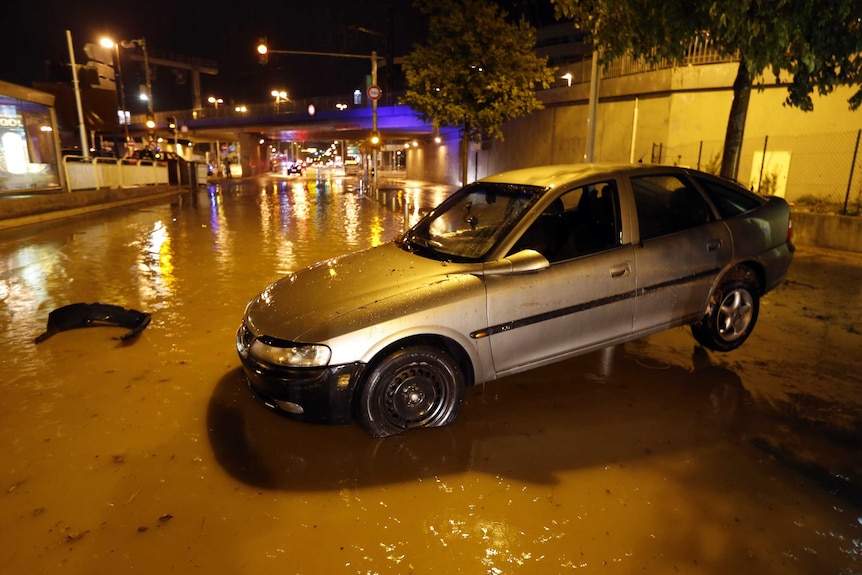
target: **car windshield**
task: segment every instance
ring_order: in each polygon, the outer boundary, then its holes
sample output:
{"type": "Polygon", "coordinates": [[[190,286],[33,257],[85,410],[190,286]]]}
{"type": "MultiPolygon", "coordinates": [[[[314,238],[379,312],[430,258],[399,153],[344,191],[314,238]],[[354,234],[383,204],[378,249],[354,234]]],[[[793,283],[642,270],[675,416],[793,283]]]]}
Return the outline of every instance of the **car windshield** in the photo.
{"type": "Polygon", "coordinates": [[[404,248],[435,259],[459,262],[480,262],[496,244],[505,236],[539,196],[541,188],[529,186],[518,186],[477,182],[459,190],[418,223],[404,237],[401,244],[404,248]]]}

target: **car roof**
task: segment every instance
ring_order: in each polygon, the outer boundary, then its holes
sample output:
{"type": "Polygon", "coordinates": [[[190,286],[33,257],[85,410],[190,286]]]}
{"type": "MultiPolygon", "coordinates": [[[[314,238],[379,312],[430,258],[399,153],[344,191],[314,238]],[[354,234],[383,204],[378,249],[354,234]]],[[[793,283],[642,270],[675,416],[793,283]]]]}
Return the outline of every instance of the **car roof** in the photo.
{"type": "Polygon", "coordinates": [[[576,180],[589,179],[596,177],[607,177],[620,175],[625,172],[640,171],[653,171],[657,169],[668,171],[675,171],[679,168],[666,166],[643,164],[615,163],[585,163],[581,164],[563,164],[533,167],[507,171],[484,178],[480,181],[496,183],[519,184],[537,186],[547,189],[555,188],[576,180]]]}

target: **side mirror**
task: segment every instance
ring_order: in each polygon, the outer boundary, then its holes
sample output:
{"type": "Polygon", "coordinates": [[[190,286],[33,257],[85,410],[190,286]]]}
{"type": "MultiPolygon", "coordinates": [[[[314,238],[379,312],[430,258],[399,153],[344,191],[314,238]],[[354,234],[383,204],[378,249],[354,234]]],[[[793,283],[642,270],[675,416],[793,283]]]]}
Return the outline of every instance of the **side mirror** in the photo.
{"type": "Polygon", "coordinates": [[[531,249],[526,249],[509,256],[483,265],[483,275],[502,275],[516,273],[530,273],[540,271],[549,267],[550,263],[543,255],[536,251],[531,249]]]}

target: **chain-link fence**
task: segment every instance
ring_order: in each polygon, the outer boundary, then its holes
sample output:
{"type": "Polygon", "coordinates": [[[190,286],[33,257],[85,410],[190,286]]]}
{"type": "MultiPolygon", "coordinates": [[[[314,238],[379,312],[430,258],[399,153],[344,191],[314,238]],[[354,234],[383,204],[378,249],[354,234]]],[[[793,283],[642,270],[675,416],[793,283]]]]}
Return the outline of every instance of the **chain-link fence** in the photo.
{"type": "MultiPolygon", "coordinates": [[[[766,194],[784,197],[792,204],[818,211],[862,216],[862,151],[860,145],[862,130],[848,132],[786,136],[767,136],[759,138],[746,138],[743,143],[737,179],[749,188],[766,194]]],[[[718,139],[670,147],[657,143],[652,146],[651,162],[687,166],[717,174],[720,170],[723,142],[718,139]]]]}

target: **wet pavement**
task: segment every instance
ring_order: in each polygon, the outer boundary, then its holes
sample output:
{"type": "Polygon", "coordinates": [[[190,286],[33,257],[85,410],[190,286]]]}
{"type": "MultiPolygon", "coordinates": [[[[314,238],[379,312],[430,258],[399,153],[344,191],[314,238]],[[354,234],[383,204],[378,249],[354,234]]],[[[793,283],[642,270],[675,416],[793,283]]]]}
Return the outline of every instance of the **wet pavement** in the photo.
{"type": "Polygon", "coordinates": [[[265,573],[548,573],[577,572],[656,573],[862,573],[862,504],[858,450],[862,444],[862,255],[800,248],[787,281],[763,300],[758,327],[743,348],[729,354],[708,354],[681,328],[469,390],[462,414],[453,426],[374,441],[357,426],[328,427],[298,424],[271,413],[250,398],[232,340],[246,302],[267,284],[292,269],[389,240],[403,228],[405,195],[409,219],[448,189],[384,184],[385,198],[364,194],[350,179],[296,178],[240,181],[196,190],[169,204],[164,200],[0,232],[0,442],[0,565],[9,574],[138,572],[265,573]],[[35,345],[52,309],[77,301],[110,303],[149,312],[153,321],[136,341],[119,342],[124,328],[102,327],[63,332],[35,345]]]}

